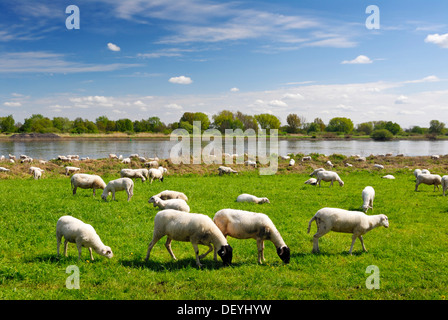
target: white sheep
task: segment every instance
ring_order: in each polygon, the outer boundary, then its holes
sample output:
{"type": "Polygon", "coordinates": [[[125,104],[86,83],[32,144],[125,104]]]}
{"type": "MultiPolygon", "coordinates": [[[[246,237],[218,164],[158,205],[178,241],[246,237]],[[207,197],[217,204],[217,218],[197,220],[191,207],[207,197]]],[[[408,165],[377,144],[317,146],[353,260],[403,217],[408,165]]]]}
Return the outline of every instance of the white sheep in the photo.
{"type": "Polygon", "coordinates": [[[323,168],[317,168],[319,169],[315,169],[310,175],[311,176],[318,175],[316,174],[320,171],[327,171],[323,168]]]}
{"type": "Polygon", "coordinates": [[[307,182],[306,180],[304,184],[316,185],[317,181],[317,179],[315,178],[311,178],[307,180],[307,182]]]}
{"type": "Polygon", "coordinates": [[[4,167],[0,167],[0,172],[8,172],[11,170],[4,167]]]}
{"type": "Polygon", "coordinates": [[[441,157],[438,155],[431,155],[431,159],[436,160],[437,160],[441,157]]]}
{"type": "Polygon", "coordinates": [[[150,183],[152,184],[153,180],[157,179],[163,182],[164,178],[164,173],[168,172],[167,171],[167,169],[160,166],[159,168],[151,168],[148,170],[148,174],[150,179],[150,183]]]}
{"type": "Polygon", "coordinates": [[[326,165],[327,165],[331,168],[335,167],[334,166],[330,160],[329,159],[326,163],[326,165]]]}
{"type": "Polygon", "coordinates": [[[270,203],[269,199],[266,197],[257,197],[253,195],[244,193],[245,194],[241,194],[237,197],[236,202],[249,202],[258,204],[269,203],[270,203]]]}
{"type": "Polygon", "coordinates": [[[171,248],[171,244],[172,240],[187,242],[191,242],[195,253],[197,266],[201,267],[200,259],[204,258],[207,254],[214,250],[214,257],[216,262],[216,255],[220,256],[224,265],[230,265],[232,260],[232,252],[233,250],[220,230],[207,215],[195,213],[188,213],[170,209],[166,209],[158,212],[154,219],[154,226],[153,237],[149,245],[145,261],[146,263],[149,259],[151,250],[160,239],[166,235],[167,239],[165,246],[173,259],[177,260],[171,248]],[[198,243],[209,247],[208,251],[201,255],[199,254],[198,243]]]}
{"type": "Polygon", "coordinates": [[[68,175],[75,172],[80,171],[80,168],[72,166],[66,166],[65,169],[65,175],[68,175]]]}
{"type": "Polygon", "coordinates": [[[304,157],[303,156],[301,160],[302,162],[305,161],[311,161],[311,156],[305,156],[304,157]]]}
{"type": "Polygon", "coordinates": [[[44,170],[38,167],[31,166],[29,169],[29,172],[34,176],[32,177],[36,180],[40,179],[44,171],[44,170]]]}
{"type": "Polygon", "coordinates": [[[156,206],[163,210],[166,209],[172,209],[185,212],[190,212],[190,208],[184,199],[171,199],[163,200],[159,197],[155,196],[152,196],[148,201],[148,203],[153,203],[154,208],[156,206]]]}
{"type": "Polygon", "coordinates": [[[294,166],[295,164],[295,160],[294,159],[290,159],[289,164],[289,166],[294,166]]]}
{"type": "Polygon", "coordinates": [[[346,233],[352,233],[352,241],[349,253],[351,255],[355,241],[358,237],[361,242],[363,251],[367,251],[364,244],[362,235],[379,226],[389,227],[389,222],[387,216],[383,214],[377,215],[366,215],[365,213],[358,211],[352,211],[336,208],[322,208],[316,212],[316,213],[309,222],[307,233],[310,233],[311,223],[316,220],[317,230],[313,237],[313,252],[319,252],[319,247],[318,242],[320,237],[331,231],[346,233]]]}
{"type": "Polygon", "coordinates": [[[333,182],[336,181],[338,181],[340,186],[344,186],[344,183],[336,172],[330,171],[318,171],[316,175],[317,177],[317,181],[316,185],[318,184],[320,188],[321,181],[331,182],[330,187],[333,186],[333,182]]]}
{"type": "Polygon", "coordinates": [[[134,183],[132,179],[125,177],[121,178],[110,181],[108,183],[104,189],[102,195],[101,194],[102,199],[106,201],[109,194],[112,193],[112,200],[115,200],[115,192],[118,191],[126,191],[126,192],[128,196],[127,201],[130,201],[133,195],[133,193],[134,183]]]}
{"type": "Polygon", "coordinates": [[[131,159],[129,158],[124,158],[122,161],[123,164],[131,164],[131,159]]]}
{"type": "MultiPolygon", "coordinates": [[[[145,174],[147,177],[147,172],[146,174],[139,169],[133,169],[125,168],[120,171],[120,174],[121,178],[125,178],[137,179],[141,179],[142,182],[146,181],[145,174]]],[[[146,168],[145,170],[147,170],[146,168]]]]}
{"type": "Polygon", "coordinates": [[[367,209],[372,209],[373,212],[373,203],[375,195],[375,191],[373,187],[369,186],[368,186],[363,189],[362,194],[363,205],[361,207],[362,209],[365,213],[369,210],[367,209]]]}
{"type": "Polygon", "coordinates": [[[95,190],[98,189],[104,189],[106,186],[106,184],[100,176],[96,175],[77,173],[78,174],[74,174],[71,178],[71,186],[73,191],[73,195],[75,195],[78,187],[82,189],[93,189],[93,194],[95,197],[95,190]]]}
{"type": "Polygon", "coordinates": [[[238,174],[239,173],[235,170],[229,167],[225,166],[219,166],[218,171],[220,176],[224,174],[229,174],[234,173],[238,174]]]}
{"type": "Polygon", "coordinates": [[[258,263],[265,261],[264,254],[264,240],[269,240],[275,245],[278,255],[284,263],[289,263],[290,257],[290,250],[283,240],[279,232],[270,218],[266,214],[241,210],[229,209],[224,209],[217,211],[213,219],[213,220],[225,237],[230,236],[239,239],[247,239],[251,238],[256,239],[258,251],[258,263]]]}
{"type": "Polygon", "coordinates": [[[81,252],[83,246],[89,249],[91,260],[94,260],[92,253],[92,248],[97,253],[108,258],[112,258],[113,254],[111,248],[104,245],[94,228],[89,224],[87,224],[80,220],[71,216],[63,216],[58,219],[56,227],[57,249],[57,255],[60,255],[59,251],[62,238],[64,236],[64,255],[67,256],[67,250],[68,242],[76,244],[78,251],[78,259],[81,259],[81,252]]]}
{"type": "Polygon", "coordinates": [[[152,168],[156,168],[159,167],[159,162],[157,160],[153,160],[151,161],[146,162],[145,161],[144,166],[152,168]]]}
{"type": "Polygon", "coordinates": [[[448,175],[446,175],[442,176],[442,178],[441,183],[443,192],[443,196],[445,196],[446,191],[448,188],[448,175]]]}
{"type": "Polygon", "coordinates": [[[182,199],[186,201],[188,201],[188,198],[184,193],[176,191],[169,190],[165,190],[159,193],[160,194],[155,195],[163,200],[172,199],[182,199]]]}
{"type": "Polygon", "coordinates": [[[378,169],[384,169],[384,166],[380,164],[374,164],[373,166],[378,169]]]}
{"type": "Polygon", "coordinates": [[[250,160],[248,160],[243,163],[247,166],[249,166],[256,167],[257,165],[256,161],[250,160]]]}
{"type": "Polygon", "coordinates": [[[382,176],[382,178],[387,179],[395,179],[395,177],[394,176],[389,174],[389,175],[382,176]]]}
{"type": "Polygon", "coordinates": [[[418,175],[416,180],[415,191],[418,191],[418,186],[422,183],[428,185],[434,185],[434,192],[436,188],[439,189],[439,185],[443,184],[442,183],[442,179],[440,175],[434,174],[421,174],[419,175],[418,175]]]}

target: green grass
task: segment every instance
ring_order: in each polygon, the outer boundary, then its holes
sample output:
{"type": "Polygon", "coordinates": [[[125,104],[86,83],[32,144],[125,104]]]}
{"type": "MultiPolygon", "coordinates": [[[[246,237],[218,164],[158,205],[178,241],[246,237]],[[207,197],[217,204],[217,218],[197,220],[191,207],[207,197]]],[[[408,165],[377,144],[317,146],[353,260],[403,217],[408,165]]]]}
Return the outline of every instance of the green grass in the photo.
{"type": "MultiPolygon", "coordinates": [[[[128,204],[124,191],[116,194],[117,201],[102,201],[99,194],[93,198],[91,190],[79,190],[75,196],[71,194],[69,177],[56,176],[35,180],[23,178],[0,180],[0,299],[280,299],[407,299],[446,299],[448,279],[446,271],[448,248],[448,200],[438,191],[433,193],[432,186],[421,185],[415,193],[413,172],[401,170],[395,173],[396,180],[381,179],[382,174],[377,172],[343,172],[340,177],[346,182],[343,188],[323,183],[321,188],[303,184],[308,174],[279,174],[272,176],[261,176],[254,172],[246,172],[236,176],[198,175],[194,174],[167,176],[163,184],[156,180],[153,184],[136,182],[132,200],[128,204]],[[173,242],[172,249],[179,260],[173,261],[164,247],[164,238],[154,246],[149,263],[144,263],[147,247],[152,237],[153,219],[158,210],[147,202],[150,196],[166,189],[184,191],[189,197],[191,211],[213,216],[216,211],[225,208],[234,208],[262,212],[271,217],[291,251],[291,261],[287,266],[279,259],[271,242],[265,242],[266,263],[257,265],[257,250],[255,240],[227,239],[234,250],[232,267],[222,267],[221,261],[214,262],[212,253],[202,260],[203,269],[197,268],[191,243],[173,242]],[[366,234],[364,238],[368,253],[362,252],[359,241],[355,242],[354,255],[348,255],[351,239],[350,234],[330,233],[320,239],[320,254],[312,254],[312,237],[317,227],[313,224],[310,234],[306,233],[308,222],[318,209],[326,206],[357,210],[361,204],[361,190],[368,185],[375,187],[374,214],[385,213],[390,219],[390,228],[377,228],[366,234]],[[115,256],[110,260],[94,253],[95,261],[90,261],[88,250],[84,249],[82,260],[78,260],[76,245],[69,244],[68,257],[56,258],[55,221],[66,213],[94,226],[104,243],[112,248],[115,256]],[[80,273],[80,290],[67,290],[65,283],[67,277],[66,268],[71,265],[79,266],[80,273]],[[235,203],[237,195],[244,192],[268,197],[272,203],[260,205],[235,203]],[[380,289],[366,289],[366,268],[370,265],[377,265],[380,271],[380,289]]],[[[116,177],[106,176],[106,181],[116,177]]]]}

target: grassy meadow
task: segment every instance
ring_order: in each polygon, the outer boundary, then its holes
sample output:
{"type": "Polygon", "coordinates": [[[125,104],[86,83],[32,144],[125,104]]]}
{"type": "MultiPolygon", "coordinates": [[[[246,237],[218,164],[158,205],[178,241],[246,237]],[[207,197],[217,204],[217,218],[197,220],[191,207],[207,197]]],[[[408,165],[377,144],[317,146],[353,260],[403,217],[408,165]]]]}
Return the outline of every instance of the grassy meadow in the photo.
{"type": "MultiPolygon", "coordinates": [[[[323,165],[315,162],[311,165],[296,164],[297,169],[282,165],[278,173],[271,176],[260,176],[256,170],[247,169],[238,175],[218,176],[215,170],[195,170],[187,166],[176,171],[172,167],[164,182],[156,181],[152,183],[136,181],[132,201],[126,202],[126,192],[117,192],[115,201],[101,201],[101,189],[94,198],[91,190],[78,189],[77,195],[72,195],[69,177],[63,175],[60,164],[49,165],[41,180],[33,180],[20,163],[10,173],[0,173],[0,299],[83,299],[164,299],[205,299],[276,299],[284,300],[319,299],[444,300],[447,294],[448,276],[445,270],[448,262],[448,199],[439,191],[433,192],[433,186],[420,185],[418,193],[414,191],[415,179],[412,173],[414,167],[405,168],[389,165],[382,171],[361,167],[345,168],[342,164],[335,167],[346,184],[341,188],[337,183],[332,187],[323,182],[321,187],[304,185],[313,167],[318,167],[323,165]],[[182,191],[188,195],[191,212],[207,214],[211,217],[220,209],[233,208],[266,213],[274,222],[291,251],[291,261],[286,266],[278,257],[274,246],[270,241],[265,242],[265,264],[257,264],[257,247],[254,239],[242,240],[227,238],[233,249],[233,266],[223,268],[221,260],[214,262],[212,253],[202,260],[203,268],[197,268],[192,244],[173,241],[172,248],[178,260],[173,262],[164,245],[165,237],[154,246],[149,263],[144,263],[147,247],[152,237],[153,219],[158,210],[148,203],[149,196],[166,189],[182,191]],[[312,237],[316,230],[315,223],[307,235],[308,222],[319,208],[334,207],[356,210],[362,205],[361,192],[366,185],[373,186],[376,192],[373,214],[387,214],[391,225],[388,229],[380,227],[369,232],[363,237],[368,253],[362,251],[360,241],[356,241],[353,256],[348,255],[352,235],[331,232],[320,239],[320,254],[312,254],[312,237]],[[72,215],[93,226],[105,244],[112,248],[115,257],[108,259],[93,253],[95,260],[91,261],[87,249],[83,248],[83,257],[79,261],[75,243],[68,245],[68,257],[57,258],[55,230],[57,219],[63,215],[72,215]],[[76,265],[80,271],[80,290],[66,288],[66,267],[76,265]],[[271,203],[260,205],[234,202],[240,192],[269,197],[271,203]],[[380,289],[367,289],[366,280],[371,274],[366,272],[367,266],[376,265],[380,273],[380,289]],[[387,173],[394,174],[395,180],[380,179],[387,173]]],[[[106,159],[100,172],[106,182],[119,177],[119,166],[106,159]]],[[[83,172],[95,173],[95,163],[83,166],[83,172]]],[[[440,163],[432,172],[444,175],[445,163],[440,163]]],[[[200,245],[200,253],[208,249],[200,245]]]]}

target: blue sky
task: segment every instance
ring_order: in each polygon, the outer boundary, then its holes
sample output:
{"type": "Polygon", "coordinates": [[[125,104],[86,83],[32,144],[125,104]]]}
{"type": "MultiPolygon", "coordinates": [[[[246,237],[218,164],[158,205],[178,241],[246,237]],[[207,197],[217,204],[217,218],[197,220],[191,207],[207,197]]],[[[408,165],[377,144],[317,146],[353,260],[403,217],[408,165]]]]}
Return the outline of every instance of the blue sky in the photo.
{"type": "Polygon", "coordinates": [[[224,109],[252,114],[269,113],[277,115],[283,123],[290,112],[302,115],[308,122],[319,116],[326,122],[337,116],[350,117],[355,124],[373,120],[393,120],[406,128],[415,125],[428,126],[430,120],[437,119],[448,124],[448,1],[414,1],[310,0],[270,1],[156,0],[28,1],[0,1],[0,117],[12,114],[18,122],[37,112],[49,117],[64,116],[72,119],[79,117],[95,120],[98,116],[106,115],[111,119],[128,118],[134,120],[157,116],[165,123],[177,121],[184,112],[205,112],[211,116],[224,109]],[[80,28],[68,30],[65,22],[70,15],[65,12],[68,5],[76,5],[80,11],[80,28]],[[371,15],[365,11],[370,4],[379,7],[380,29],[367,29],[365,20],[371,15]]]}

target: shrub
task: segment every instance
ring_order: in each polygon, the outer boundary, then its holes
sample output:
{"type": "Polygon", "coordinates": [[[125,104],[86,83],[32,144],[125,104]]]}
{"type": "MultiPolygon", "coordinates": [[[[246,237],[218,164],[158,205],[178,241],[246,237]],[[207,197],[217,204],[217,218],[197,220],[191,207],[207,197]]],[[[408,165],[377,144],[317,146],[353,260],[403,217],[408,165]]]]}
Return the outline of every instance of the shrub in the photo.
{"type": "Polygon", "coordinates": [[[393,135],[389,130],[385,129],[380,129],[373,131],[373,133],[371,134],[371,138],[377,141],[389,141],[393,139],[393,135]]]}

